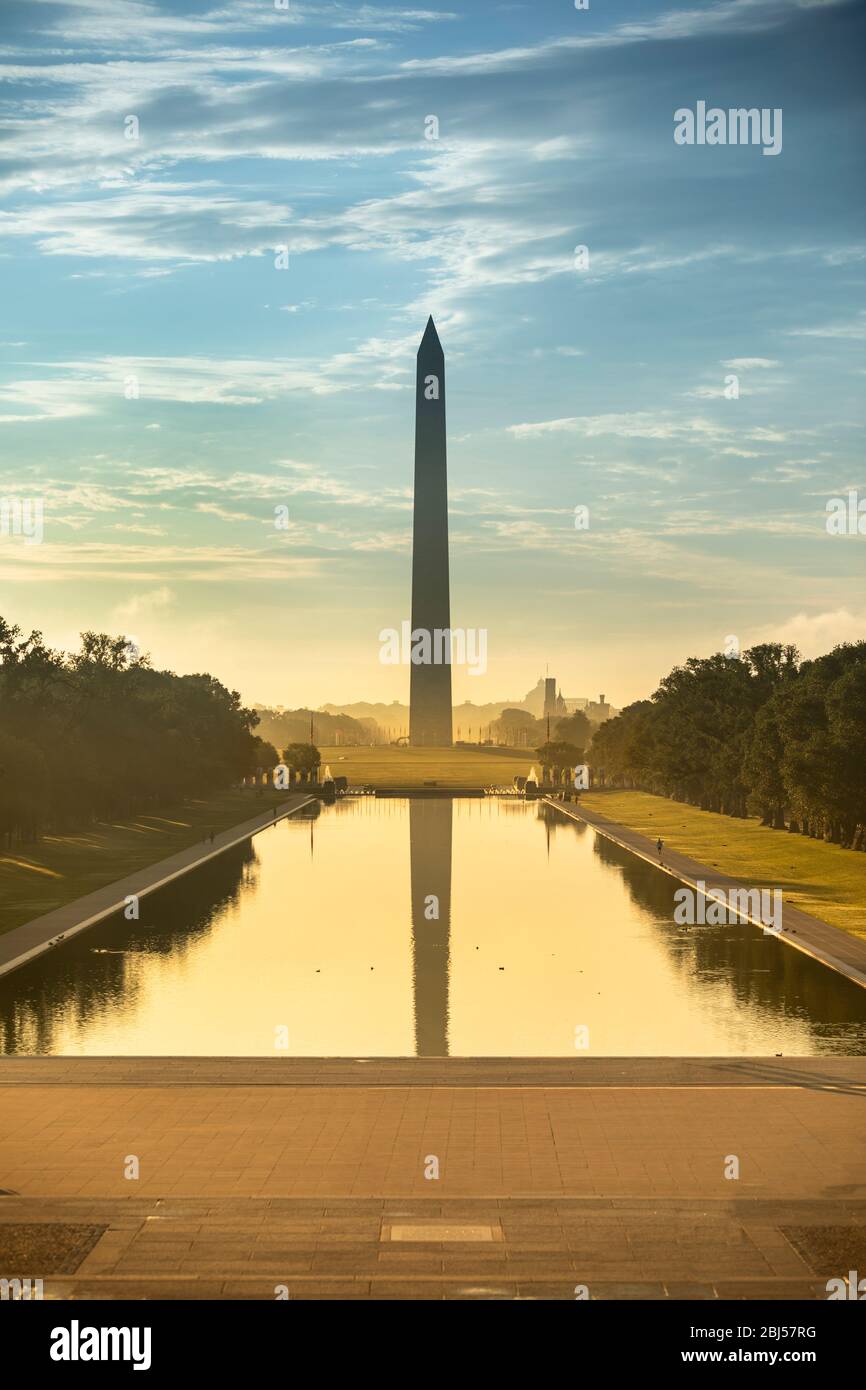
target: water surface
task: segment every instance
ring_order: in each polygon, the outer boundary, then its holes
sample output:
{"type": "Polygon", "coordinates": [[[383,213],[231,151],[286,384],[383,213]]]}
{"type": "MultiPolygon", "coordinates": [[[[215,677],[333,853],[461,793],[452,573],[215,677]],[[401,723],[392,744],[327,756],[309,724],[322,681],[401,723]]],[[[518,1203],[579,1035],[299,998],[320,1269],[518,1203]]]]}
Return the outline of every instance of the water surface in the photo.
{"type": "Polygon", "coordinates": [[[6,1053],[82,1055],[296,1055],[319,1056],[742,1055],[866,1053],[866,991],[747,923],[687,929],[673,923],[675,881],[548,806],[515,800],[360,798],[306,809],[142,901],[138,924],[117,916],[0,981],[0,1046],[6,1053]]]}

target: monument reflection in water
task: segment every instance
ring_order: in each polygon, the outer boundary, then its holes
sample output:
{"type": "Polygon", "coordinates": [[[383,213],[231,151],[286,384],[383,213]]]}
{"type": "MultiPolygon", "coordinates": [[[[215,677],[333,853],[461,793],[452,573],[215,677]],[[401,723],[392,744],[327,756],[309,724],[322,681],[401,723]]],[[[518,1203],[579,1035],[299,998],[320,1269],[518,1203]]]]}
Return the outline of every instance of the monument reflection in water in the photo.
{"type": "Polygon", "coordinates": [[[443,797],[410,800],[411,911],[413,959],[413,987],[415,1026],[415,1052],[417,1056],[444,1056],[448,1054],[448,995],[449,991],[453,800],[443,797]]]}
{"type": "Polygon", "coordinates": [[[79,1055],[376,1056],[654,1056],[866,1054],[866,991],[747,923],[688,930],[673,921],[675,881],[544,804],[510,799],[364,798],[309,809],[142,900],[140,922],[115,917],[0,980],[0,1045],[6,1053],[79,1055]]]}

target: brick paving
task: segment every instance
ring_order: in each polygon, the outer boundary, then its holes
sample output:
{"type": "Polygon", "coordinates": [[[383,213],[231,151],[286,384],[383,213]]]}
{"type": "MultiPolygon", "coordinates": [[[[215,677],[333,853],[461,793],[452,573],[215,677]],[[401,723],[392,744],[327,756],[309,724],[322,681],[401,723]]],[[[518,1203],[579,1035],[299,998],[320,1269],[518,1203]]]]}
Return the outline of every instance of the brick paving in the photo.
{"type": "MultiPolygon", "coordinates": [[[[834,1218],[862,1240],[866,1227],[866,1201],[774,1201],[757,1208],[751,1201],[603,1199],[400,1200],[234,1199],[59,1199],[51,1204],[54,1221],[103,1221],[109,1229],[73,1275],[45,1276],[45,1297],[66,1299],[209,1298],[275,1299],[282,1290],[291,1298],[515,1298],[574,1299],[584,1286],[590,1298],[826,1298],[827,1271],[818,1272],[781,1233],[790,1224],[800,1231],[834,1218]],[[429,1230],[439,1225],[453,1230],[457,1224],[470,1228],[485,1225],[498,1229],[498,1241],[436,1241],[429,1230]],[[387,1235],[396,1223],[425,1226],[424,1241],[393,1243],[387,1235]]],[[[0,1220],[9,1205],[19,1222],[44,1219],[43,1204],[27,1198],[6,1198],[0,1220]]],[[[840,1268],[830,1274],[847,1275],[844,1247],[840,1268]]]]}
{"type": "Polygon", "coordinates": [[[207,1195],[368,1197],[431,1194],[464,1197],[591,1195],[722,1196],[732,1186],[723,1173],[726,1154],[739,1157],[739,1195],[829,1195],[828,1189],[866,1196],[865,1092],[786,1088],[685,1088],[411,1087],[29,1087],[18,1085],[3,1091],[3,1132],[0,1142],[0,1186],[28,1196],[188,1196],[207,1195]],[[124,1159],[131,1154],[139,1159],[140,1177],[134,1183],[124,1177],[124,1159]],[[429,1155],[439,1160],[439,1180],[424,1178],[429,1155]]]}
{"type": "MultiPolygon", "coordinates": [[[[206,1080],[225,1059],[183,1059],[180,1079],[172,1080],[172,1059],[158,1059],[163,1081],[127,1081],[134,1069],[126,1059],[80,1059],[99,1073],[99,1081],[46,1080],[54,1059],[28,1063],[43,1080],[23,1080],[20,1059],[0,1062],[0,1186],[14,1194],[0,1198],[0,1222],[89,1222],[109,1228],[74,1274],[46,1278],[47,1297],[274,1298],[279,1285],[293,1298],[574,1298],[580,1284],[595,1298],[826,1298],[827,1271],[814,1269],[784,1231],[832,1227],[861,1249],[866,1217],[866,1059],[786,1059],[704,1060],[642,1059],[638,1078],[627,1084],[628,1059],[601,1059],[580,1084],[545,1084],[552,1062],[507,1063],[539,1083],[495,1084],[493,1063],[462,1063],[463,1084],[448,1085],[448,1062],[440,1062],[437,1082],[334,1085],[206,1080]],[[452,1228],[489,1228],[483,1240],[434,1240],[430,1226],[452,1228]],[[425,1227],[420,1239],[392,1240],[394,1228],[425,1227]],[[138,1181],[122,1176],[130,1154],[141,1163],[138,1181]],[[731,1154],[740,1160],[739,1180],[723,1176],[731,1154]],[[432,1156],[439,1161],[439,1179],[424,1178],[432,1156]],[[730,1067],[731,1085],[718,1078],[730,1067]]],[[[40,1276],[33,1271],[0,1271],[1,1276],[40,1276]]],[[[56,1059],[67,1078],[70,1059],[56,1059]]]]}

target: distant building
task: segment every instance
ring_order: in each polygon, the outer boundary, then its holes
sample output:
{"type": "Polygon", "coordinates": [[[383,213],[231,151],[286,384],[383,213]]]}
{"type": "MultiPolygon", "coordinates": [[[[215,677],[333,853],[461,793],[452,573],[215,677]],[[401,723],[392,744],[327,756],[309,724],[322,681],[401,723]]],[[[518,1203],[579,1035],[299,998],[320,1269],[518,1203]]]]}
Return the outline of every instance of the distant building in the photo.
{"type": "Polygon", "coordinates": [[[567,714],[572,714],[579,711],[585,711],[589,701],[586,697],[564,697],[567,714]]]}
{"type": "Polygon", "coordinates": [[[606,702],[605,694],[601,693],[597,702],[587,702],[584,711],[591,722],[600,724],[619,712],[615,710],[610,704],[606,702]]]}
{"type": "Polygon", "coordinates": [[[559,689],[555,678],[541,677],[522,702],[522,707],[532,713],[535,718],[562,718],[579,711],[584,712],[592,723],[599,724],[616,715],[619,711],[607,702],[603,692],[596,702],[585,697],[564,697],[559,689]]]}
{"type": "Polygon", "coordinates": [[[534,688],[527,693],[520,705],[536,718],[541,718],[544,710],[545,691],[544,678],[540,678],[534,688]]]}
{"type": "Polygon", "coordinates": [[[538,681],[536,685],[526,696],[522,703],[522,707],[530,712],[535,718],[562,717],[568,712],[566,702],[557,690],[556,678],[542,677],[538,681]]]}
{"type": "Polygon", "coordinates": [[[542,717],[563,717],[566,713],[566,706],[561,694],[557,691],[555,678],[544,678],[544,695],[542,717]]]}

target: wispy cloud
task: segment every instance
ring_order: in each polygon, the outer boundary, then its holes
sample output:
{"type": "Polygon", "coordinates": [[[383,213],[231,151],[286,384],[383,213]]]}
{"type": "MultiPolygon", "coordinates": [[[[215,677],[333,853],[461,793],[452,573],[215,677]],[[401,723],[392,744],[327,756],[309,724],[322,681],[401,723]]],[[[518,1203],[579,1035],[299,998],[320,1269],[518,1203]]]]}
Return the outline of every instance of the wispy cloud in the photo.
{"type": "Polygon", "coordinates": [[[825,339],[834,339],[860,341],[866,339],[866,311],[862,311],[854,318],[808,328],[800,328],[787,330],[788,336],[825,339]]]}

